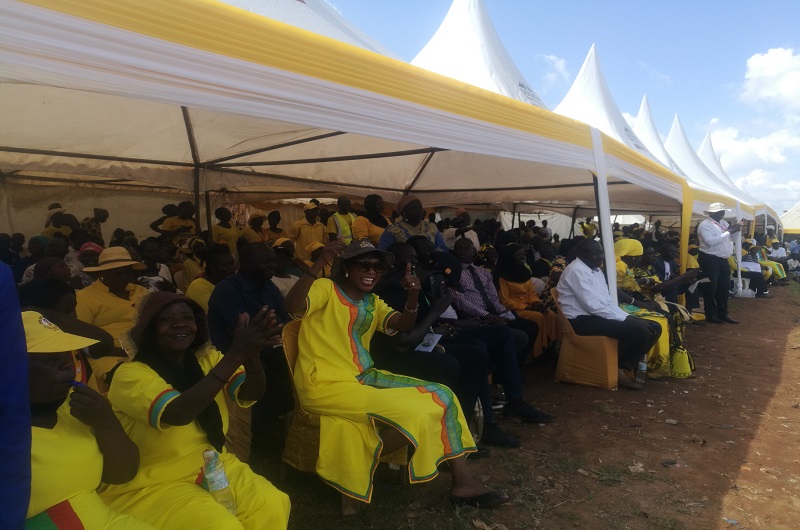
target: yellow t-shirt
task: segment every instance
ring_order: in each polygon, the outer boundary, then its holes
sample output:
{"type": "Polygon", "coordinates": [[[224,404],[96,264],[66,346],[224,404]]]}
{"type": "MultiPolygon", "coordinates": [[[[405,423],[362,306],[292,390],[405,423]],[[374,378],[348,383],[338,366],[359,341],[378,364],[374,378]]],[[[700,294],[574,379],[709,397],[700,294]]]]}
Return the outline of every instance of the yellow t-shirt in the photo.
{"type": "Polygon", "coordinates": [[[700,269],[700,266],[697,257],[690,254],[688,254],[687,257],[687,270],[690,269],[700,269]]]}
{"type": "Polygon", "coordinates": [[[60,233],[67,237],[71,234],[72,230],[69,226],[63,225],[58,228],[52,225],[50,225],[44,229],[41,233],[41,235],[47,237],[48,239],[52,239],[56,233],[60,233]]]}
{"type": "Polygon", "coordinates": [[[196,279],[204,274],[204,270],[202,265],[194,259],[189,258],[182,261],[182,270],[183,272],[181,285],[178,286],[179,289],[185,292],[187,287],[196,279]]]}
{"type": "MultiPolygon", "coordinates": [[[[140,449],[140,463],[139,472],[133,480],[125,484],[108,486],[101,495],[105,498],[151,486],[174,482],[194,482],[203,466],[203,451],[211,448],[206,434],[196,420],[185,426],[170,426],[160,422],[165,406],[181,395],[148,366],[135,360],[118,367],[108,394],[108,398],[124,430],[140,449]]],[[[232,400],[244,408],[254,403],[238,401],[238,392],[245,379],[244,369],[240,366],[223,389],[232,400]]],[[[206,375],[222,358],[221,353],[210,347],[197,353],[201,369],[206,375]]],[[[223,432],[228,432],[228,411],[224,394],[221,390],[215,398],[221,414],[223,432]]]]}
{"type": "Polygon", "coordinates": [[[215,286],[210,282],[204,278],[197,278],[189,285],[185,293],[186,297],[196,302],[202,307],[204,311],[208,312],[208,301],[215,286]]]}
{"type": "Polygon", "coordinates": [[[213,242],[226,244],[235,258],[238,254],[237,249],[237,242],[240,236],[240,231],[238,227],[232,224],[230,228],[226,228],[219,225],[213,225],[211,229],[211,238],[213,242]]]}
{"type": "Polygon", "coordinates": [[[285,231],[278,232],[274,231],[268,227],[263,230],[264,238],[266,242],[270,243],[276,240],[284,237],[288,237],[285,231]]]}
{"type": "Polygon", "coordinates": [[[305,218],[294,223],[292,233],[292,238],[295,244],[295,259],[304,260],[309,259],[310,254],[305,248],[310,244],[315,241],[324,245],[327,241],[326,228],[319,222],[315,222],[312,226],[305,218]]]}
{"type": "Polygon", "coordinates": [[[164,231],[174,231],[183,227],[187,227],[191,229],[177,234],[173,236],[173,242],[176,243],[181,239],[187,239],[196,234],[196,225],[194,219],[188,219],[184,220],[177,216],[169,217],[165,219],[160,228],[164,231]]]}
{"type": "Polygon", "coordinates": [[[247,243],[263,243],[264,241],[261,235],[252,228],[248,226],[241,230],[241,237],[243,237],[247,243]]]}
{"type": "MultiPolygon", "coordinates": [[[[352,222],[352,230],[353,240],[357,240],[367,238],[377,247],[381,236],[386,229],[372,223],[365,216],[359,216],[352,222]]],[[[391,224],[388,218],[386,223],[391,224]]]]}
{"type": "Polygon", "coordinates": [[[118,514],[109,509],[96,492],[101,482],[103,467],[103,457],[95,437],[90,428],[70,415],[69,398],[57,410],[57,424],[51,429],[32,426],[31,455],[31,495],[27,515],[26,528],[79,528],[68,524],[80,521],[85,529],[122,528],[130,530],[153,528],[128,516],[118,514]]]}
{"type": "Polygon", "coordinates": [[[129,294],[129,300],[123,299],[109,292],[108,288],[99,280],[88,287],[76,292],[77,303],[76,310],[78,319],[101,328],[111,334],[115,342],[115,346],[120,346],[119,339],[120,335],[132,327],[135,314],[135,307],[139,300],[148,292],[147,288],[138,285],[130,284],[126,288],[129,294]]]}

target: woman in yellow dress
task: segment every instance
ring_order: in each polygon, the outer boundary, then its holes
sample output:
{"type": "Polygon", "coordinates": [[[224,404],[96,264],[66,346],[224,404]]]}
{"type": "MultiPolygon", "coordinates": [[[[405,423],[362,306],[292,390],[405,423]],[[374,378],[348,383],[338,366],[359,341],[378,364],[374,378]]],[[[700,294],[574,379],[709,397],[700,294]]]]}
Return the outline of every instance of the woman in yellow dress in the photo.
{"type": "Polygon", "coordinates": [[[398,331],[409,331],[415,325],[420,281],[412,274],[410,263],[401,282],[409,295],[402,313],[395,311],[371,292],[389,262],[389,253],[377,250],[366,238],[347,245],[338,240],[328,243],[321,256],[290,290],[285,302],[286,311],[302,319],[298,341],[299,353],[294,372],[294,382],[303,408],[320,416],[320,446],[316,469],[321,478],[343,494],[342,512],[347,515],[357,511],[359,504],[353,500],[369,503],[373,492],[373,473],[383,452],[389,453],[408,445],[414,447],[408,470],[410,483],[429,481],[438,475],[438,463],[448,459],[452,473],[451,493],[454,502],[492,508],[508,501],[508,497],[484,488],[470,475],[466,465],[466,455],[476,448],[458,401],[450,389],[444,386],[375,369],[367,347],[375,331],[391,334],[398,331]],[[336,256],[342,256],[334,265],[333,279],[317,278],[322,268],[336,256]]]}
{"type": "Polygon", "coordinates": [[[384,202],[381,196],[374,194],[369,194],[364,200],[365,215],[359,216],[354,220],[351,228],[354,241],[360,239],[369,239],[373,245],[377,245],[385,229],[392,223],[383,215],[384,207],[384,202]]]}
{"type": "MultiPolygon", "coordinates": [[[[211,227],[211,243],[219,243],[226,244],[229,248],[232,255],[236,258],[238,257],[237,243],[240,236],[240,230],[236,224],[231,223],[232,218],[232,214],[230,210],[224,207],[220,207],[215,210],[215,216],[219,222],[211,227]]],[[[192,282],[187,282],[187,286],[191,283],[192,282]]]]}
{"type": "Polygon", "coordinates": [[[137,322],[123,340],[134,360],[119,366],[113,376],[108,397],[124,429],[139,448],[141,455],[140,471],[128,484],[107,487],[100,495],[114,510],[132,515],[161,529],[286,529],[290,505],[288,497],[223,448],[228,420],[225,393],[239,406],[248,407],[264,393],[265,379],[258,353],[261,349],[278,343],[280,330],[273,313],[265,307],[252,319],[240,314],[233,343],[224,356],[209,343],[205,314],[195,302],[174,293],[154,292],[141,302],[137,322]],[[231,513],[204,488],[204,452],[210,448],[219,452],[236,505],[236,514],[231,513]]]}
{"type": "Polygon", "coordinates": [[[616,257],[616,265],[617,287],[622,293],[619,297],[620,307],[629,314],[658,323],[662,327],[662,332],[657,342],[648,353],[648,377],[657,378],[670,376],[671,363],[670,350],[670,332],[668,318],[660,312],[661,308],[655,302],[647,301],[641,295],[641,286],[649,285],[653,282],[652,278],[636,278],[633,273],[633,268],[640,264],[643,253],[643,245],[636,239],[621,238],[614,243],[614,250],[616,257]]]}
{"type": "Polygon", "coordinates": [[[528,266],[525,247],[517,244],[512,244],[504,247],[499,257],[495,274],[500,302],[507,308],[516,312],[519,317],[535,322],[539,328],[539,333],[535,342],[533,352],[534,357],[539,357],[552,340],[561,340],[559,333],[558,318],[554,313],[547,311],[542,301],[537,294],[531,270],[528,266]]]}
{"type": "Polygon", "coordinates": [[[26,523],[27,529],[152,530],[151,526],[132,517],[114,512],[102,501],[96,491],[101,482],[119,484],[131,480],[137,473],[139,458],[137,446],[128,438],[107,401],[95,391],[76,381],[75,364],[72,351],[91,346],[96,340],[66,333],[36,312],[27,311],[22,313],[28,352],[32,435],[31,456],[31,494],[26,523]]]}

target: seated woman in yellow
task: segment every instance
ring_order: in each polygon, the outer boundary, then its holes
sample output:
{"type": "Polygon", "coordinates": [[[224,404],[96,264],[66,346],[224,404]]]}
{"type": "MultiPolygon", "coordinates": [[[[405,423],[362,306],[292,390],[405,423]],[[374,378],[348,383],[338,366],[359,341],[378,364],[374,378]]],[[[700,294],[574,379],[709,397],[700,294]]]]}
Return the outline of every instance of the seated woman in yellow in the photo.
{"type": "Polygon", "coordinates": [[[139,448],[141,456],[140,471],[133,480],[123,485],[110,486],[100,494],[112,508],[164,529],[273,529],[286,527],[290,509],[289,498],[223,448],[228,421],[224,392],[239,406],[249,406],[264,393],[265,379],[258,353],[262,348],[278,343],[280,330],[273,313],[264,308],[253,320],[240,316],[232,345],[224,357],[209,343],[205,314],[195,302],[174,293],[154,292],[142,301],[136,323],[123,340],[133,358],[131,362],[120,365],[113,376],[108,397],[124,429],[139,448]],[[236,505],[236,515],[230,512],[204,489],[203,452],[209,449],[219,451],[236,505]]]}
{"type": "Polygon", "coordinates": [[[365,197],[364,202],[364,208],[365,212],[363,216],[359,216],[354,220],[351,228],[352,232],[353,241],[360,239],[369,239],[373,245],[377,245],[385,229],[391,222],[383,215],[384,207],[384,202],[381,196],[374,194],[370,194],[365,197]]]}
{"type": "Polygon", "coordinates": [[[285,310],[302,318],[298,341],[299,353],[294,372],[294,382],[303,408],[321,416],[319,453],[316,468],[322,479],[342,493],[343,514],[355,513],[359,505],[354,500],[370,503],[373,490],[373,473],[383,452],[389,453],[408,445],[414,446],[408,469],[410,483],[430,481],[438,474],[437,464],[449,459],[452,475],[453,502],[490,507],[507,502],[507,497],[484,488],[470,475],[466,465],[466,455],[476,448],[458,401],[450,389],[445,386],[375,369],[368,348],[375,331],[389,334],[411,330],[415,325],[420,282],[411,272],[410,262],[401,283],[409,294],[403,313],[396,312],[371,292],[389,262],[389,252],[379,251],[366,238],[347,245],[338,240],[328,243],[321,256],[293,287],[286,298],[285,310]],[[342,256],[334,265],[333,279],[315,278],[335,256],[342,256]]]}
{"type": "Polygon", "coordinates": [[[97,267],[85,267],[83,271],[97,273],[99,277],[92,285],[76,292],[77,305],[76,313],[79,320],[101,328],[107,332],[114,338],[115,348],[111,355],[89,360],[102,392],[106,392],[105,375],[115,365],[125,359],[125,353],[120,347],[119,337],[132,326],[137,302],[149,291],[144,287],[130,283],[135,277],[134,270],[144,270],[145,266],[140,262],[132,260],[128,251],[122,247],[109,247],[101,252],[97,267]]]}
{"type": "Polygon", "coordinates": [[[31,457],[31,495],[25,528],[98,530],[102,529],[151,530],[152,526],[111,510],[96,492],[101,482],[119,484],[131,480],[137,473],[139,458],[137,446],[128,438],[106,400],[93,390],[76,381],[75,365],[72,351],[93,345],[96,340],[66,333],[36,312],[28,311],[22,313],[28,352],[32,434],[31,457]]]}
{"type": "Polygon", "coordinates": [[[617,286],[619,291],[618,298],[620,307],[629,314],[658,323],[663,330],[657,342],[648,353],[648,377],[658,378],[670,376],[671,360],[670,353],[669,320],[657,303],[645,300],[641,293],[641,285],[649,285],[654,281],[650,278],[635,278],[632,268],[639,265],[643,252],[642,244],[635,239],[622,238],[615,242],[614,249],[617,260],[616,265],[617,286]]]}
{"type": "Polygon", "coordinates": [[[190,284],[197,278],[202,276],[204,271],[206,246],[205,242],[200,237],[192,237],[187,241],[186,245],[183,249],[184,254],[184,259],[182,263],[182,272],[183,272],[181,284],[176,287],[184,293],[190,284]]]}
{"type": "Polygon", "coordinates": [[[531,271],[527,264],[526,249],[520,245],[510,244],[503,248],[499,256],[495,274],[500,302],[507,308],[515,311],[518,316],[534,322],[538,325],[539,330],[533,351],[533,357],[539,357],[552,340],[561,340],[559,333],[558,319],[557,315],[547,310],[536,292],[531,271]]]}

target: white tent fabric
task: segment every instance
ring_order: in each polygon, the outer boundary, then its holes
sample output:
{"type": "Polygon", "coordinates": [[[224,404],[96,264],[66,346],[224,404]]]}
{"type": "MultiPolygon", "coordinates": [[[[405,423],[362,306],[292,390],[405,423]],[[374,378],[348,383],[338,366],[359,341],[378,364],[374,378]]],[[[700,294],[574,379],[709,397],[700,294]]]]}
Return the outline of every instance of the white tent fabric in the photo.
{"type": "Polygon", "coordinates": [[[398,58],[380,43],[359,29],[346,19],[331,5],[325,0],[222,0],[224,3],[316,33],[390,57],[398,58]]]}
{"type": "Polygon", "coordinates": [[[661,163],[672,171],[679,175],[685,176],[683,172],[671,157],[665,148],[652,116],[652,115],[646,94],[642,100],[638,113],[632,125],[634,133],[642,142],[651,154],[661,163]]]}
{"type": "Polygon", "coordinates": [[[543,108],[547,108],[545,104],[531,88],[502,43],[493,25],[483,0],[453,0],[450,9],[436,33],[412,61],[411,64],[511,98],[543,108]]]}
{"type": "MultiPolygon", "coordinates": [[[[611,208],[626,210],[675,211],[683,193],[682,185],[608,138],[601,146],[588,127],[526,104],[482,91],[465,90],[463,85],[402,63],[214,2],[196,3],[184,0],[149,5],[146,14],[135,0],[118,0],[112,13],[98,0],[64,3],[48,0],[0,1],[0,113],[8,122],[0,131],[0,168],[4,180],[58,181],[61,186],[80,186],[101,180],[119,190],[136,186],[157,187],[171,193],[214,192],[271,197],[380,193],[391,203],[407,190],[419,194],[426,205],[461,205],[529,201],[540,209],[549,206],[592,208],[596,202],[591,176],[601,162],[608,171],[611,208]],[[173,24],[175,9],[182,9],[181,24],[173,24]]],[[[19,209],[33,205],[6,200],[8,219],[17,220],[19,209]]]]}
{"type": "MultiPolygon", "coordinates": [[[[796,235],[800,234],[800,202],[799,202],[779,218],[783,226],[784,234],[790,235],[788,234],[796,235]]],[[[791,239],[795,239],[793,236],[791,239]]]]}
{"type": "Polygon", "coordinates": [[[584,122],[596,128],[632,149],[653,160],[657,160],[637,136],[628,124],[612,96],[605,79],[594,44],[593,43],[581,68],[567,94],[554,110],[558,114],[584,122]]]}
{"type": "MultiPolygon", "coordinates": [[[[676,113],[670,132],[664,145],[670,155],[673,159],[685,173],[689,181],[707,190],[731,197],[739,203],[753,207],[754,205],[749,202],[741,191],[737,189],[732,189],[730,185],[721,181],[702,161],[692,147],[676,113]]],[[[737,212],[738,215],[743,215],[748,218],[754,218],[749,213],[737,212]]],[[[733,204],[729,206],[737,206],[733,204]]]]}

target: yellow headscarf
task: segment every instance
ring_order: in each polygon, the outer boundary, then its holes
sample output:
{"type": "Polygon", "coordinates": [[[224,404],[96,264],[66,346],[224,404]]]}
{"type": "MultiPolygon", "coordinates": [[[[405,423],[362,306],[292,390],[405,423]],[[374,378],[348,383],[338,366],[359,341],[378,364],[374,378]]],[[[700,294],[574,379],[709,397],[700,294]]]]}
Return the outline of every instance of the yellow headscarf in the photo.
{"type": "Polygon", "coordinates": [[[643,246],[638,240],[632,239],[619,239],[614,244],[614,250],[617,260],[626,256],[639,256],[643,255],[643,246]]]}

